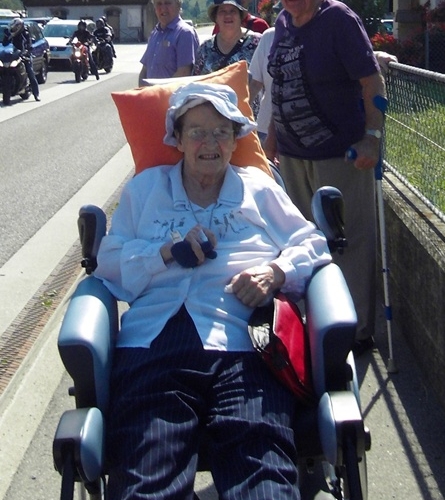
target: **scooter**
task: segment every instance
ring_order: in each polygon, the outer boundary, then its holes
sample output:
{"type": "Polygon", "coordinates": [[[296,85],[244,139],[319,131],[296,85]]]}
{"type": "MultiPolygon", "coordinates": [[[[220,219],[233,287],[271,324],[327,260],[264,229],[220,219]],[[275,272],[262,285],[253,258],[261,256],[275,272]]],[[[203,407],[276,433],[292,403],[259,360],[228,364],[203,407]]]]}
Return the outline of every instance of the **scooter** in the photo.
{"type": "Polygon", "coordinates": [[[10,105],[11,97],[18,95],[24,100],[28,99],[31,94],[31,89],[24,62],[23,63],[24,56],[21,50],[17,49],[12,43],[3,47],[0,43],[0,90],[3,95],[3,105],[10,105]]]}
{"type": "Polygon", "coordinates": [[[92,54],[96,64],[98,70],[104,69],[106,73],[110,73],[113,67],[113,58],[112,49],[110,45],[106,40],[101,38],[97,38],[97,43],[96,50],[94,50],[92,54]]]}
{"type": "Polygon", "coordinates": [[[89,73],[89,62],[88,47],[80,42],[76,37],[71,43],[73,51],[70,58],[71,62],[72,69],[74,73],[76,83],[78,83],[82,80],[87,80],[89,73]]]}

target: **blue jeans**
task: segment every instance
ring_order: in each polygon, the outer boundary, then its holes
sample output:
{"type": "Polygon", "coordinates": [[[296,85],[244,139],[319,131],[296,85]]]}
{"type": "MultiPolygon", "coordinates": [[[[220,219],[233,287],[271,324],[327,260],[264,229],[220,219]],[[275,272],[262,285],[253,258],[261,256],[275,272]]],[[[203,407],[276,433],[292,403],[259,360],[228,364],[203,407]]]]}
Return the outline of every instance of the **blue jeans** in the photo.
{"type": "Polygon", "coordinates": [[[32,64],[31,60],[24,60],[24,63],[25,67],[34,97],[38,97],[39,95],[39,88],[37,80],[33,70],[32,64]]]}
{"type": "Polygon", "coordinates": [[[278,498],[296,500],[300,498],[297,485],[296,453],[291,425],[295,410],[295,399],[266,369],[256,353],[223,352],[204,350],[191,318],[184,307],[168,323],[149,349],[139,348],[120,348],[116,350],[112,380],[112,398],[108,424],[109,499],[186,500],[193,498],[193,484],[196,471],[200,430],[205,426],[212,438],[211,461],[212,475],[221,500],[258,499],[268,500],[278,498]]]}
{"type": "Polygon", "coordinates": [[[96,65],[94,59],[92,55],[91,49],[89,45],[87,45],[88,57],[90,68],[90,70],[91,74],[97,76],[98,74],[97,66],[96,65]]]}

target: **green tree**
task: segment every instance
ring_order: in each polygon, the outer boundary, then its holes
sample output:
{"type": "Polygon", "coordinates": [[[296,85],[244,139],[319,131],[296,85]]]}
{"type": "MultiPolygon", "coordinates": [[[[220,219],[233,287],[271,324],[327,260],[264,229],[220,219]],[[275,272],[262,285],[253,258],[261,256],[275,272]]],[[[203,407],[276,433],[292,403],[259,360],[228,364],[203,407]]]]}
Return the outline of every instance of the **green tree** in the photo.
{"type": "Polygon", "coordinates": [[[195,19],[199,18],[200,14],[201,14],[201,10],[199,5],[198,0],[196,0],[194,7],[191,9],[192,17],[195,19]]]}
{"type": "Polygon", "coordinates": [[[0,0],[0,8],[4,9],[17,10],[23,10],[23,3],[19,0],[0,0]]]}
{"type": "Polygon", "coordinates": [[[380,20],[385,16],[386,0],[343,0],[345,4],[349,6],[353,11],[357,13],[362,20],[369,37],[371,37],[379,31],[380,20]]]}
{"type": "Polygon", "coordinates": [[[190,1],[188,0],[184,0],[182,4],[182,8],[181,17],[185,19],[192,17],[190,9],[190,1]]]}

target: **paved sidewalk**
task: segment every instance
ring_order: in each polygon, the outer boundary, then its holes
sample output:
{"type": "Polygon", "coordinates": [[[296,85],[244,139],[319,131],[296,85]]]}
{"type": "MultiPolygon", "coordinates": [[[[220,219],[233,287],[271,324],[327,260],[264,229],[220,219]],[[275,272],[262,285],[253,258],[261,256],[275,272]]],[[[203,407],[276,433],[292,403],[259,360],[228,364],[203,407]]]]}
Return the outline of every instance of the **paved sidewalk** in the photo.
{"type": "Polygon", "coordinates": [[[369,500],[386,500],[390,499],[405,500],[439,500],[445,497],[445,439],[444,410],[439,404],[435,396],[425,383],[414,358],[395,323],[393,321],[393,335],[394,359],[399,371],[395,374],[388,374],[386,367],[388,356],[388,346],[386,324],[382,308],[381,312],[378,316],[378,328],[376,334],[377,349],[358,359],[357,368],[361,387],[362,409],[365,422],[371,430],[372,447],[368,455],[369,500]]]}

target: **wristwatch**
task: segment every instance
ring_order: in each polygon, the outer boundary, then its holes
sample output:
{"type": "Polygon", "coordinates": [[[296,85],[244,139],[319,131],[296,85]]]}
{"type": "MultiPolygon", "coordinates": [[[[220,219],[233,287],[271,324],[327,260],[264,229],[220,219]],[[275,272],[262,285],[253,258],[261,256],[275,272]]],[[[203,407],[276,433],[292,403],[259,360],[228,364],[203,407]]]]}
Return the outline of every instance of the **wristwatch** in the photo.
{"type": "Polygon", "coordinates": [[[366,129],[365,133],[368,135],[374,136],[375,138],[380,139],[382,138],[382,133],[380,130],[376,129],[366,129]]]}

